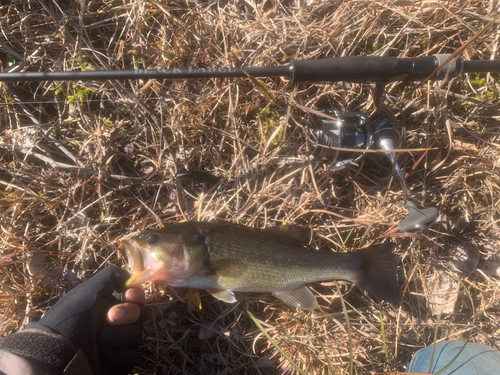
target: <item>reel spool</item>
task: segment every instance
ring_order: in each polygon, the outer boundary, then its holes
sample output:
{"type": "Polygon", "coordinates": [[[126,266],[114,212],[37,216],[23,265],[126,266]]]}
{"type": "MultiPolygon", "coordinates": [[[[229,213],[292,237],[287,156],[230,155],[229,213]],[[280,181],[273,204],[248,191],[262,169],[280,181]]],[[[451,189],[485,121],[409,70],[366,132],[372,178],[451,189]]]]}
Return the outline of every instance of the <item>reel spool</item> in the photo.
{"type": "Polygon", "coordinates": [[[365,153],[338,150],[340,148],[364,150],[371,148],[373,144],[373,132],[368,119],[364,114],[352,112],[342,112],[334,110],[325,110],[324,112],[335,119],[321,118],[317,127],[314,132],[317,143],[315,154],[332,160],[335,164],[333,168],[334,171],[340,170],[350,163],[356,163],[364,157],[365,153]]]}

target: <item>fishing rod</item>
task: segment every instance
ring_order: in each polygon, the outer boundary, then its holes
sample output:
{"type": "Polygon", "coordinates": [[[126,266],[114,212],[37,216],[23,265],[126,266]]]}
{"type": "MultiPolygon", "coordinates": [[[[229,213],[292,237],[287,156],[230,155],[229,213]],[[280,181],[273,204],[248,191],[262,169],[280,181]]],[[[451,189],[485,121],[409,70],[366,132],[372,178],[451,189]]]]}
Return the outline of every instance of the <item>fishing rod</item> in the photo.
{"type": "Polygon", "coordinates": [[[0,73],[0,82],[55,81],[85,81],[131,79],[182,79],[255,77],[289,77],[292,83],[311,82],[334,82],[338,81],[359,82],[375,82],[374,97],[375,106],[382,115],[381,119],[371,123],[363,113],[323,110],[329,119],[321,118],[314,132],[316,138],[318,155],[333,160],[333,170],[337,171],[361,160],[366,154],[366,150],[373,148],[385,151],[385,155],[390,159],[402,188],[408,215],[397,227],[402,232],[416,232],[429,226],[435,221],[439,213],[436,207],[419,207],[409,195],[404,178],[393,150],[400,148],[403,140],[401,125],[383,100],[385,85],[389,82],[399,81],[408,82],[430,79],[441,80],[465,73],[500,72],[500,60],[490,60],[468,61],[458,58],[454,58],[449,54],[436,54],[431,56],[414,58],[405,58],[370,56],[356,56],[327,58],[315,60],[293,60],[288,66],[239,68],[235,67],[141,70],[91,71],[77,72],[14,72],[0,73]]]}
{"type": "Polygon", "coordinates": [[[446,54],[437,54],[432,56],[413,58],[405,58],[374,56],[355,56],[328,58],[313,60],[293,60],[290,65],[272,67],[250,67],[246,68],[228,67],[193,68],[183,69],[153,69],[90,71],[75,71],[67,72],[63,71],[41,72],[12,72],[0,73],[0,82],[55,81],[82,81],[136,79],[189,79],[212,78],[247,78],[247,73],[255,77],[289,77],[293,83],[310,82],[334,82],[338,81],[365,82],[414,81],[425,79],[435,71],[435,80],[443,79],[447,74],[451,77],[461,73],[500,72],[500,60],[490,60],[468,61],[460,59],[454,59],[446,65],[441,66],[450,55],[446,54]]]}

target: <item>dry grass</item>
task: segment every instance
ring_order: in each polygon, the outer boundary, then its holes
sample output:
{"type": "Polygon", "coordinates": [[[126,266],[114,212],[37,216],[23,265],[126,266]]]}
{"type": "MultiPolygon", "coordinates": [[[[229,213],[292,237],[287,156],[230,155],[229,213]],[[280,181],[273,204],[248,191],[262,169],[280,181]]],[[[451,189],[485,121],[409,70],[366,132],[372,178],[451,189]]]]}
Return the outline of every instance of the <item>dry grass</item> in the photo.
{"type": "MultiPolygon", "coordinates": [[[[378,208],[382,208],[364,243],[376,241],[406,214],[399,184],[388,186],[392,170],[376,156],[333,176],[327,160],[309,160],[313,145],[308,139],[312,115],[294,108],[285,132],[286,107],[291,88],[287,79],[265,79],[265,84],[280,102],[274,105],[249,79],[211,79],[207,80],[27,83],[0,85],[0,256],[1,334],[6,335],[39,318],[65,291],[107,265],[127,266],[116,240],[148,228],[186,219],[232,222],[263,228],[286,222],[314,227],[316,247],[339,249],[352,230],[347,246],[355,249],[378,208]],[[215,187],[173,179],[176,173],[187,170],[209,171],[223,179],[215,187]]],[[[410,57],[453,52],[495,16],[496,1],[370,1],[303,1],[96,1],[19,1],[0,6],[0,51],[10,53],[23,71],[284,65],[293,60],[364,54],[410,57]]],[[[430,313],[427,284],[437,270],[449,269],[453,243],[468,243],[481,254],[477,270],[459,277],[463,284],[454,313],[442,316],[438,339],[463,339],[499,348],[499,208],[500,195],[498,102],[499,74],[484,74],[480,83],[473,74],[456,78],[440,87],[396,84],[388,86],[388,103],[406,127],[409,147],[438,147],[417,164],[422,153],[411,153],[402,159],[411,193],[420,204],[440,207],[441,219],[418,237],[393,237],[403,258],[400,277],[405,296],[400,306],[379,302],[350,285],[342,285],[353,338],[354,363],[358,373],[403,369],[414,351],[431,343],[437,318],[430,313]],[[383,317],[389,360],[386,364],[379,318],[383,317]],[[449,92],[464,96],[459,99],[444,95],[449,92]]],[[[239,294],[240,303],[227,305],[202,292],[202,311],[188,311],[184,290],[148,286],[149,332],[137,374],[248,374],[293,373],[292,368],[265,339],[244,310],[250,309],[285,352],[309,374],[328,374],[326,358],[306,319],[323,342],[337,375],[347,373],[349,352],[345,318],[335,286],[314,285],[321,307],[312,313],[294,313],[271,295],[239,294]]],[[[296,86],[293,102],[314,109],[330,106],[347,111],[361,111],[376,118],[369,84],[335,83],[296,86]]],[[[466,59],[498,59],[498,22],[463,52],[466,59]]]]}

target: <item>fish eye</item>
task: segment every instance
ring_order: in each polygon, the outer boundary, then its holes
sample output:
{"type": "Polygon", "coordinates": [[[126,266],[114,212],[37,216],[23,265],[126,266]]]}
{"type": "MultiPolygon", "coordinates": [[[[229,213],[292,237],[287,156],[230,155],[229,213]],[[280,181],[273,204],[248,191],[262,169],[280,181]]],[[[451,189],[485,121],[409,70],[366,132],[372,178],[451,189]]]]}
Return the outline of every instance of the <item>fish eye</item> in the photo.
{"type": "Polygon", "coordinates": [[[148,244],[152,245],[156,244],[159,240],[160,239],[158,235],[156,234],[152,234],[154,235],[150,235],[147,239],[148,244]]]}

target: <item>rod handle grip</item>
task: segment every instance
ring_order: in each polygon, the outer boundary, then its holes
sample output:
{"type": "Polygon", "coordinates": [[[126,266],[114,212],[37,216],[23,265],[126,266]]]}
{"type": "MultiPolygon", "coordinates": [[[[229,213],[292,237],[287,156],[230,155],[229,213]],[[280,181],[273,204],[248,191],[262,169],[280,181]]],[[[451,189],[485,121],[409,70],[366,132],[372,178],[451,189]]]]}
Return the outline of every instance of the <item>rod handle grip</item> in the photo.
{"type": "Polygon", "coordinates": [[[432,56],[413,58],[403,58],[379,56],[349,56],[312,60],[292,60],[292,79],[293,83],[326,81],[333,82],[338,81],[361,82],[375,82],[408,81],[423,79],[430,75],[439,65],[440,59],[436,56],[432,56]]]}

